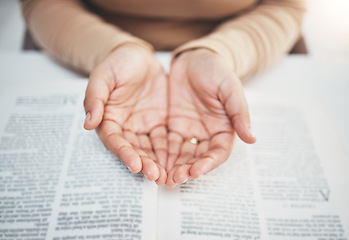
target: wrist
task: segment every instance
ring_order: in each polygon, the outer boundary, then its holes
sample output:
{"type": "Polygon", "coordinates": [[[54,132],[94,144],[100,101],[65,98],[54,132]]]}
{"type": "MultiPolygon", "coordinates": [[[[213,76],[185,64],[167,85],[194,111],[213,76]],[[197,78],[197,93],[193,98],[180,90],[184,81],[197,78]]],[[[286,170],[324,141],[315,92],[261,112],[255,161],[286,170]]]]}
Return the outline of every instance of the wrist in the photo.
{"type": "Polygon", "coordinates": [[[217,54],[216,52],[208,48],[201,47],[199,48],[194,48],[188,49],[179,53],[175,56],[174,60],[180,57],[191,55],[202,55],[217,54]]]}
{"type": "Polygon", "coordinates": [[[141,53],[143,55],[150,56],[154,56],[154,51],[152,47],[147,45],[140,44],[132,42],[127,42],[118,46],[111,50],[108,56],[112,55],[117,52],[125,50],[125,51],[141,53]]]}
{"type": "Polygon", "coordinates": [[[181,54],[177,54],[175,58],[173,59],[172,64],[184,64],[185,67],[189,67],[188,66],[198,62],[202,64],[205,62],[210,62],[219,59],[223,60],[219,54],[212,50],[208,48],[192,48],[194,49],[189,49],[180,53],[181,54]]]}

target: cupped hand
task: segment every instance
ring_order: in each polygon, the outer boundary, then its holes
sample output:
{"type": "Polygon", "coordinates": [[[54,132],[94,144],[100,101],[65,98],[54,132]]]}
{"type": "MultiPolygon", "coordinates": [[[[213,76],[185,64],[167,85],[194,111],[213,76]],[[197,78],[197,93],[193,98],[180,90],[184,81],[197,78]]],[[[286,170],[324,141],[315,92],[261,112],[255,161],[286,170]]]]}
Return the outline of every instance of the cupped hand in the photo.
{"type": "Polygon", "coordinates": [[[167,79],[163,69],[153,54],[148,50],[134,44],[126,44],[117,48],[92,71],[88,84],[84,101],[86,116],[84,127],[89,130],[96,129],[99,136],[106,147],[115,155],[134,173],[142,171],[149,180],[155,180],[159,184],[165,183],[167,175],[165,168],[167,157],[167,79]]]}
{"type": "Polygon", "coordinates": [[[254,143],[256,140],[250,130],[250,122],[248,108],[240,79],[234,73],[221,56],[207,49],[197,49],[184,52],[173,61],[169,77],[169,115],[168,124],[169,132],[168,161],[166,167],[168,173],[166,185],[172,187],[189,179],[195,179],[222,164],[230,156],[235,133],[246,143],[254,143]],[[189,140],[195,138],[193,142],[189,140]],[[198,142],[194,143],[197,138],[198,142]]]}

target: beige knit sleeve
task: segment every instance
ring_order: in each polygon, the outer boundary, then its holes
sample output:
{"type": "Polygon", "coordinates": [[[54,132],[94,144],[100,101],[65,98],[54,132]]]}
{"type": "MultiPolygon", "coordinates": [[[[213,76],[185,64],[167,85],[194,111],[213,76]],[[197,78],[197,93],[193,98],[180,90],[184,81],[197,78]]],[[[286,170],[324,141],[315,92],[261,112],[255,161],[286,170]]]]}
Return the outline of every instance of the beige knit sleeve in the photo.
{"type": "Polygon", "coordinates": [[[152,51],[152,47],[147,43],[125,32],[113,25],[107,23],[97,16],[87,11],[78,0],[22,0],[22,9],[25,20],[30,31],[38,45],[49,53],[49,54],[63,63],[71,67],[87,73],[91,72],[96,65],[108,55],[110,51],[119,46],[126,43],[134,43],[149,49],[152,51]]]}
{"type": "Polygon", "coordinates": [[[254,8],[234,18],[229,19],[221,24],[210,34],[200,39],[191,41],[181,46],[173,52],[173,59],[184,51],[197,48],[208,48],[223,56],[240,78],[243,78],[253,74],[267,64],[289,51],[298,39],[300,35],[300,28],[303,16],[305,12],[305,0],[263,0],[254,8]]]}

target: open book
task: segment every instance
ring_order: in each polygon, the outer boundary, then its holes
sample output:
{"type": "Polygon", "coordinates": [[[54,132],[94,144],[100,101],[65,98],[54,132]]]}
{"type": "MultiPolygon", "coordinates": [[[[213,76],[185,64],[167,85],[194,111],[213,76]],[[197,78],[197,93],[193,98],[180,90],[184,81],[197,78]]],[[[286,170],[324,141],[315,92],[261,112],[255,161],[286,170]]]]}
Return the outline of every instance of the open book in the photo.
{"type": "Polygon", "coordinates": [[[321,101],[315,98],[295,96],[279,96],[254,92],[247,92],[253,128],[258,140],[255,145],[248,145],[236,140],[233,152],[228,160],[217,169],[196,180],[189,181],[173,189],[159,187],[139,174],[134,175],[117,159],[106,150],[94,131],[83,130],[84,113],[82,105],[86,80],[47,83],[37,82],[12,84],[1,83],[0,98],[0,239],[53,239],[57,240],[70,239],[228,239],[266,239],[289,240],[293,239],[344,240],[349,237],[349,160],[321,101]]]}

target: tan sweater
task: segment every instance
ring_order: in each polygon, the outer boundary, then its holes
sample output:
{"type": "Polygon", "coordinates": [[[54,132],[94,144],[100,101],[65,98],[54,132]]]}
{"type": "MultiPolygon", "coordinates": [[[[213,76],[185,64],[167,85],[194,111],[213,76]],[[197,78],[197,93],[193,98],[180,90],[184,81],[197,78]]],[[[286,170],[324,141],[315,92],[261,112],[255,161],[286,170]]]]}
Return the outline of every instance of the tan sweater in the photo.
{"type": "Polygon", "coordinates": [[[238,75],[242,78],[252,74],[270,62],[289,51],[299,37],[300,27],[305,8],[305,0],[156,0],[86,0],[84,5],[80,0],[22,0],[23,13],[28,26],[36,42],[52,56],[67,65],[88,73],[115,48],[126,43],[133,43],[156,50],[174,50],[174,57],[180,53],[189,49],[200,48],[208,48],[222,55],[238,75]]]}

